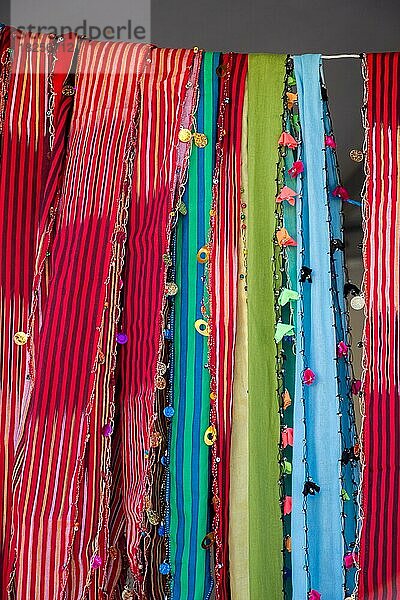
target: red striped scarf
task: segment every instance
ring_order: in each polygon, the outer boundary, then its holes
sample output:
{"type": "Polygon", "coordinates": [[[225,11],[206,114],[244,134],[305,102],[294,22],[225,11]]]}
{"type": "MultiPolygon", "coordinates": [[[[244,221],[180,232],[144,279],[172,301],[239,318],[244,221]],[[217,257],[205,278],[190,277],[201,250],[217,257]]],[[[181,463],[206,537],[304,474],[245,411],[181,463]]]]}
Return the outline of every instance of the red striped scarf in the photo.
{"type": "MultiPolygon", "coordinates": [[[[0,296],[0,344],[1,386],[0,405],[3,434],[0,440],[0,480],[2,503],[0,514],[0,578],[3,597],[6,593],[8,579],[7,572],[10,546],[13,485],[12,481],[14,464],[18,466],[25,457],[17,445],[25,426],[29,385],[26,347],[16,345],[13,340],[14,332],[26,331],[28,315],[30,311],[38,229],[43,209],[42,203],[48,173],[58,161],[59,148],[50,154],[53,138],[53,127],[64,130],[65,118],[61,113],[55,119],[55,111],[64,106],[65,97],[55,98],[51,76],[57,57],[64,69],[68,70],[71,54],[57,46],[53,36],[30,34],[5,27],[1,37],[2,74],[1,99],[2,138],[0,198],[1,263],[0,296]],[[10,65],[4,66],[9,56],[11,60],[10,65]]],[[[60,77],[64,78],[63,71],[59,66],[60,77]]]]}
{"type": "Polygon", "coordinates": [[[110,482],[110,437],[102,434],[102,427],[113,420],[114,391],[113,372],[116,354],[115,337],[123,240],[118,237],[129,186],[128,172],[135,144],[134,120],[138,109],[138,86],[148,47],[129,44],[94,43],[84,42],[80,51],[76,93],[63,185],[48,215],[49,221],[56,212],[53,240],[46,255],[52,275],[39,336],[34,326],[38,311],[33,310],[29,325],[33,334],[30,340],[30,388],[26,394],[27,416],[19,437],[14,475],[16,482],[13,517],[15,555],[10,576],[10,589],[15,596],[46,599],[78,597],[90,590],[93,598],[103,598],[101,588],[107,587],[107,564],[113,558],[108,549],[108,526],[110,482]]]}
{"type": "Polygon", "coordinates": [[[126,301],[121,325],[130,340],[121,352],[121,420],[122,424],[124,505],[126,514],[126,535],[128,546],[129,565],[133,575],[137,597],[146,599],[143,578],[147,569],[149,540],[155,526],[148,522],[146,509],[157,510],[158,506],[148,505],[151,498],[152,477],[158,478],[147,465],[151,434],[160,431],[159,416],[154,413],[156,366],[162,347],[163,315],[166,269],[163,257],[169,250],[170,229],[175,217],[171,212],[176,203],[179,190],[184,175],[188,146],[178,143],[179,128],[187,122],[191,105],[184,111],[185,101],[191,88],[187,86],[196,55],[192,50],[153,49],[149,74],[142,80],[139,131],[134,176],[134,189],[130,214],[130,227],[124,275],[124,292],[126,301]]]}
{"type": "Polygon", "coordinates": [[[210,353],[211,397],[211,425],[216,427],[217,439],[212,448],[213,503],[215,514],[213,521],[216,548],[215,561],[216,599],[227,600],[230,596],[228,570],[229,564],[229,551],[228,547],[229,525],[230,451],[231,441],[234,361],[236,328],[238,276],[238,250],[240,231],[240,197],[242,116],[247,69],[247,55],[231,54],[222,55],[220,102],[216,156],[217,162],[214,175],[212,233],[210,285],[209,285],[211,318],[210,353]]]}
{"type": "Polygon", "coordinates": [[[367,55],[366,63],[367,75],[367,160],[366,219],[364,245],[366,316],[364,347],[365,374],[364,389],[365,413],[363,443],[363,456],[365,464],[362,487],[362,505],[364,516],[361,538],[359,585],[359,598],[379,600],[400,598],[400,558],[398,540],[400,529],[400,509],[398,498],[400,483],[400,427],[399,388],[400,368],[399,358],[400,326],[399,312],[400,304],[400,123],[399,53],[367,55]]]}

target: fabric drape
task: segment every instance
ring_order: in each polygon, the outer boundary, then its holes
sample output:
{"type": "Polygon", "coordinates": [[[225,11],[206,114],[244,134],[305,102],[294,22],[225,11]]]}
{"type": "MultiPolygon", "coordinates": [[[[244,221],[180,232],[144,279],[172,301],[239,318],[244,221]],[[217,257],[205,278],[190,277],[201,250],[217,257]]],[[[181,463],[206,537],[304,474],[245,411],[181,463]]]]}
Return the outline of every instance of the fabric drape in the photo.
{"type": "Polygon", "coordinates": [[[267,589],[271,598],[280,598],[282,593],[282,534],[279,484],[280,472],[278,460],[280,432],[278,386],[276,368],[274,290],[275,285],[271,260],[274,255],[276,176],[278,156],[278,141],[281,130],[282,100],[285,70],[285,56],[250,55],[248,81],[248,150],[249,172],[248,245],[248,350],[249,372],[248,378],[249,402],[249,522],[250,598],[260,598],[267,589]],[[264,558],[264,549],[268,546],[268,562],[264,558]],[[267,504],[269,508],[267,514],[264,509],[267,504]]]}
{"type": "Polygon", "coordinates": [[[302,300],[298,303],[297,326],[297,338],[296,387],[294,407],[292,550],[293,600],[301,600],[313,589],[327,599],[334,599],[341,593],[343,584],[343,545],[341,529],[341,493],[339,472],[341,455],[336,360],[337,356],[331,283],[332,277],[330,258],[329,203],[326,187],[323,111],[321,91],[319,55],[294,56],[295,74],[297,85],[302,142],[300,157],[304,164],[301,195],[298,202],[297,238],[298,250],[298,273],[300,278],[302,267],[312,268],[312,281],[303,281],[299,288],[302,300]],[[304,485],[309,480],[320,486],[320,492],[313,495],[303,495],[304,485]],[[306,381],[307,368],[315,374],[315,381],[309,385],[306,381]]]}

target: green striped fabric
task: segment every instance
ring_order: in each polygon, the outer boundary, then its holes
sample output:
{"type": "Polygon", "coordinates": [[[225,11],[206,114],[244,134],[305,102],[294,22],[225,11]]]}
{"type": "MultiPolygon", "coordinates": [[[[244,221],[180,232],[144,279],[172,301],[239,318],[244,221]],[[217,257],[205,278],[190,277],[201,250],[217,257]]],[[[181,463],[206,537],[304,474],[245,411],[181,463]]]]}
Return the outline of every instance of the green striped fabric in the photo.
{"type": "Polygon", "coordinates": [[[211,586],[208,550],[202,549],[201,542],[208,532],[209,482],[209,449],[203,438],[209,423],[210,392],[208,371],[205,367],[208,355],[208,338],[197,331],[195,327],[196,320],[204,318],[201,309],[206,290],[204,278],[206,266],[198,262],[197,253],[207,242],[210,218],[213,163],[218,93],[216,70],[219,60],[219,54],[205,53],[199,78],[200,94],[197,117],[197,130],[207,136],[209,142],[205,148],[197,148],[194,144],[190,160],[188,183],[184,197],[188,213],[180,218],[177,233],[176,283],[180,289],[175,299],[175,326],[174,343],[175,361],[174,386],[175,412],[172,425],[170,468],[172,484],[170,498],[170,559],[173,579],[171,596],[175,600],[203,600],[211,586]]]}

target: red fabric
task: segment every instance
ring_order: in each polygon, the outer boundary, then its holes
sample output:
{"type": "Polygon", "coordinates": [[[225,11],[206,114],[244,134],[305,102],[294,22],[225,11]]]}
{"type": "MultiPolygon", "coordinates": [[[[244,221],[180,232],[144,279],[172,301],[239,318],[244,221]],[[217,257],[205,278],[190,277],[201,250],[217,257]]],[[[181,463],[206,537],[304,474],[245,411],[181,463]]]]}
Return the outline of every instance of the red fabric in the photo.
{"type": "Polygon", "coordinates": [[[149,524],[145,511],[145,498],[151,498],[151,481],[145,451],[150,449],[150,434],[156,426],[154,410],[156,366],[163,327],[162,318],[166,268],[162,257],[169,249],[170,213],[176,202],[177,194],[183,175],[182,160],[178,155],[178,137],[187,90],[187,85],[195,54],[192,50],[153,49],[150,69],[141,86],[141,105],[138,144],[133,181],[134,189],[130,214],[130,226],[124,275],[124,293],[126,300],[121,327],[127,332],[129,342],[121,349],[121,405],[124,472],[123,487],[129,562],[134,579],[137,597],[146,599],[143,578],[148,558],[147,540],[154,525],[149,524]],[[142,552],[145,538],[147,551],[142,552]]]}
{"type": "Polygon", "coordinates": [[[398,130],[400,122],[399,53],[367,55],[367,120],[368,161],[367,206],[365,240],[365,294],[366,298],[365,357],[366,370],[364,383],[365,415],[363,443],[363,458],[366,464],[362,483],[362,505],[364,516],[361,538],[359,586],[359,598],[371,600],[388,600],[400,597],[400,558],[398,540],[400,529],[400,510],[398,499],[400,480],[400,429],[399,388],[400,366],[399,358],[400,328],[399,310],[400,306],[400,203],[399,154],[400,140],[398,130]]]}
{"type": "MultiPolygon", "coordinates": [[[[30,312],[38,230],[46,181],[54,158],[50,152],[52,140],[51,131],[54,120],[53,95],[48,76],[52,71],[56,55],[62,58],[62,54],[50,36],[25,33],[6,27],[1,33],[1,53],[3,60],[8,49],[12,49],[12,60],[6,81],[4,68],[1,73],[4,87],[4,124],[1,143],[2,147],[0,171],[0,230],[1,234],[0,313],[0,347],[1,385],[0,405],[2,428],[2,435],[0,439],[0,495],[2,502],[0,513],[0,586],[2,597],[7,597],[8,570],[11,544],[13,489],[12,481],[25,458],[24,450],[18,445],[26,427],[28,381],[26,347],[16,345],[13,340],[14,332],[27,330],[27,319],[30,312]]],[[[55,99],[54,104],[59,107],[60,103],[55,99]]]]}
{"type": "Polygon", "coordinates": [[[247,66],[247,55],[230,53],[222,56],[222,64],[226,66],[226,74],[221,80],[219,118],[218,123],[217,160],[213,190],[213,209],[215,216],[212,220],[212,235],[210,285],[211,317],[210,356],[211,389],[213,397],[211,401],[211,423],[217,429],[217,439],[212,448],[213,502],[214,509],[213,530],[216,536],[215,573],[217,599],[227,600],[230,596],[228,569],[229,569],[229,551],[228,547],[229,527],[230,452],[231,442],[234,358],[235,349],[238,271],[238,247],[240,231],[240,193],[242,118],[247,66]]]}
{"type": "Polygon", "coordinates": [[[138,109],[138,84],[147,51],[145,45],[84,43],[81,49],[77,89],[61,196],[52,206],[57,211],[50,258],[51,279],[45,307],[32,316],[43,319],[39,334],[36,330],[31,340],[30,388],[26,392],[27,415],[18,440],[13,514],[12,567],[10,588],[17,597],[51,599],[80,597],[87,589],[95,599],[103,597],[100,587],[106,586],[110,472],[109,439],[101,435],[101,428],[106,421],[112,420],[114,393],[112,376],[115,352],[115,314],[108,315],[106,304],[116,306],[115,280],[119,277],[118,249],[113,234],[119,218],[119,199],[124,194],[127,163],[133,148],[132,122],[138,109]],[[94,573],[90,562],[93,555],[101,557],[101,566],[94,573]],[[106,77],[102,71],[102,60],[110,63],[106,77]],[[101,353],[106,357],[103,364],[101,353]]]}

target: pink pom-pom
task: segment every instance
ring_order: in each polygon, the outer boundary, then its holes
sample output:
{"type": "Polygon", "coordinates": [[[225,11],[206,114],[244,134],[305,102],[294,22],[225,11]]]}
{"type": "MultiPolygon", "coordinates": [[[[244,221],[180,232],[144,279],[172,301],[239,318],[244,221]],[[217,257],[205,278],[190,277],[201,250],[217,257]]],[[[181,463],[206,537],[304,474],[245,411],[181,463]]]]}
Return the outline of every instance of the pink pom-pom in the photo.
{"type": "Polygon", "coordinates": [[[302,161],[295,161],[292,166],[288,171],[289,175],[293,178],[295,177],[304,171],[304,165],[302,161]]]}
{"type": "Polygon", "coordinates": [[[332,196],[338,197],[342,200],[345,201],[349,200],[350,196],[347,190],[342,186],[337,186],[332,193],[334,195],[332,196]]]}
{"type": "Polygon", "coordinates": [[[329,135],[326,135],[325,138],[325,145],[328,147],[335,149],[336,147],[336,143],[333,137],[329,135]]]}
{"type": "Polygon", "coordinates": [[[316,377],[314,372],[309,368],[306,368],[303,374],[303,383],[306,385],[310,385],[314,383],[316,377]]]}
{"type": "Polygon", "coordinates": [[[337,351],[339,357],[343,357],[347,355],[348,353],[348,348],[347,344],[343,341],[342,341],[338,343],[337,351]]]}

